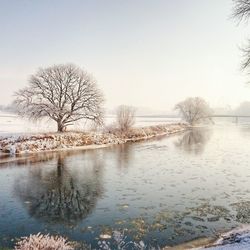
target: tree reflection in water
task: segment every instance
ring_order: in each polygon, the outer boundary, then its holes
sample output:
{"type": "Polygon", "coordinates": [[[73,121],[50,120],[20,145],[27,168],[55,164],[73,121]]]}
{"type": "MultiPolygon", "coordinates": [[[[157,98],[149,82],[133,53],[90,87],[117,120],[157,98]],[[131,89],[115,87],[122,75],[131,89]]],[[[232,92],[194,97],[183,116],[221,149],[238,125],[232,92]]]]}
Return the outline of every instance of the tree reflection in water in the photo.
{"type": "Polygon", "coordinates": [[[131,163],[132,162],[133,162],[134,153],[136,145],[138,142],[136,143],[127,143],[116,145],[114,145],[110,147],[105,148],[106,158],[113,159],[115,162],[116,167],[121,171],[126,171],[129,167],[131,163]]]}
{"type": "Polygon", "coordinates": [[[57,155],[56,159],[48,162],[48,167],[33,166],[29,170],[28,177],[22,180],[17,180],[15,186],[15,192],[19,197],[23,203],[27,204],[28,211],[31,216],[52,223],[62,223],[71,225],[87,217],[93,210],[99,197],[102,193],[102,161],[98,151],[89,151],[89,152],[75,156],[74,159],[62,154],[57,155]]]}
{"type": "Polygon", "coordinates": [[[240,135],[244,138],[248,137],[249,139],[250,133],[250,125],[248,124],[244,124],[240,126],[240,135]]]}
{"type": "Polygon", "coordinates": [[[133,155],[133,145],[132,145],[128,143],[126,144],[119,145],[116,149],[115,154],[117,158],[117,165],[119,169],[126,169],[128,168],[131,161],[132,161],[133,155]]]}
{"type": "Polygon", "coordinates": [[[200,154],[201,153],[204,151],[206,143],[208,142],[211,137],[211,129],[207,128],[193,128],[183,134],[175,143],[176,147],[177,147],[183,150],[188,153],[200,154]]]}

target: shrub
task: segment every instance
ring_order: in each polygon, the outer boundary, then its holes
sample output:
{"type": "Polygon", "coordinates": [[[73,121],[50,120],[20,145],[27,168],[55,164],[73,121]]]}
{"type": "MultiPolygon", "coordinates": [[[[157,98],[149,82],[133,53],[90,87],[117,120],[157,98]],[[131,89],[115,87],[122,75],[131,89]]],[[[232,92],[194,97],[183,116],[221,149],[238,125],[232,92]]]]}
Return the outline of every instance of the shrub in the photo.
{"type": "Polygon", "coordinates": [[[74,250],[73,243],[68,241],[64,238],[60,236],[57,236],[43,235],[39,233],[36,235],[31,235],[28,237],[24,237],[19,241],[17,243],[15,247],[15,250],[32,250],[36,249],[37,250],[74,250]]]}

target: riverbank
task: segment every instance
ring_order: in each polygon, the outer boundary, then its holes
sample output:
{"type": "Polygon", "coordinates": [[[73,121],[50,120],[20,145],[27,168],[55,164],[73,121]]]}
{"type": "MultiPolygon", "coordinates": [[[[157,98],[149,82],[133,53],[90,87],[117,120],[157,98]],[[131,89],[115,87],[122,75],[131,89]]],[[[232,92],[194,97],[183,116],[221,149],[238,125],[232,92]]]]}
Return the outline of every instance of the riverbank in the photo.
{"type": "Polygon", "coordinates": [[[200,249],[219,250],[241,250],[250,249],[250,226],[248,225],[244,225],[240,227],[239,227],[221,235],[218,240],[217,240],[212,244],[211,244],[200,249]]]}
{"type": "Polygon", "coordinates": [[[0,150],[1,154],[12,155],[17,155],[41,152],[59,151],[63,150],[82,149],[90,149],[104,147],[117,144],[123,144],[129,142],[134,142],[142,140],[146,140],[155,137],[159,136],[168,135],[175,133],[181,132],[188,129],[188,125],[184,123],[177,123],[175,124],[171,124],[152,126],[131,129],[128,133],[121,133],[117,130],[110,131],[101,133],[93,132],[84,133],[82,132],[49,133],[37,134],[23,135],[1,136],[0,139],[0,150]]]}
{"type": "MultiPolygon", "coordinates": [[[[167,247],[161,249],[163,250],[203,250],[207,249],[214,250],[241,250],[250,249],[250,229],[249,225],[247,225],[233,230],[221,235],[216,241],[214,238],[203,238],[197,239],[187,243],[172,247],[167,247]]],[[[83,243],[69,241],[61,236],[57,236],[43,235],[40,232],[36,235],[32,235],[23,238],[16,243],[16,249],[22,249],[38,247],[38,246],[42,249],[49,245],[53,249],[66,249],[70,250],[79,249],[91,249],[91,246],[87,246],[86,244],[82,245],[83,243]]],[[[119,239],[123,239],[125,235],[115,230],[112,234],[108,235],[109,234],[100,235],[100,239],[102,239],[102,243],[100,240],[99,249],[104,249],[100,246],[109,246],[108,242],[112,239],[117,242],[117,246],[120,246],[119,239]]],[[[145,249],[156,249],[145,245],[143,241],[140,241],[139,243],[131,241],[129,246],[124,245],[122,249],[126,250],[131,248],[144,250],[145,249]]],[[[110,247],[106,249],[111,249],[110,247]]]]}
{"type": "Polygon", "coordinates": [[[206,250],[204,249],[211,250],[243,250],[250,249],[250,226],[248,225],[244,225],[242,226],[234,229],[228,232],[222,234],[216,239],[211,237],[205,238],[201,238],[185,243],[172,247],[166,247],[162,249],[165,250],[206,250]]]}

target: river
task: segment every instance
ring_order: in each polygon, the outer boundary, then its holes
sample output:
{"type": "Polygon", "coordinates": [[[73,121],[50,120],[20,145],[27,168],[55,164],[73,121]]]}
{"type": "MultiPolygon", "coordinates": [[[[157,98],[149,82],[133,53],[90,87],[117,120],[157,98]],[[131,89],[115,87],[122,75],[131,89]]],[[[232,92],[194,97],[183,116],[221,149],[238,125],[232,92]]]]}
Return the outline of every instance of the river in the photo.
{"type": "MultiPolygon", "coordinates": [[[[168,137],[163,137],[146,141],[93,150],[45,154],[40,154],[29,158],[6,163],[0,165],[0,246],[12,247],[16,238],[39,232],[66,235],[70,240],[83,241],[95,248],[100,246],[99,236],[121,233],[124,241],[144,242],[148,246],[170,246],[182,243],[200,237],[215,236],[243,223],[250,223],[250,125],[246,123],[235,124],[228,122],[213,125],[209,127],[197,128],[168,137]]],[[[113,238],[106,241],[114,248],[117,243],[113,238]]]]}

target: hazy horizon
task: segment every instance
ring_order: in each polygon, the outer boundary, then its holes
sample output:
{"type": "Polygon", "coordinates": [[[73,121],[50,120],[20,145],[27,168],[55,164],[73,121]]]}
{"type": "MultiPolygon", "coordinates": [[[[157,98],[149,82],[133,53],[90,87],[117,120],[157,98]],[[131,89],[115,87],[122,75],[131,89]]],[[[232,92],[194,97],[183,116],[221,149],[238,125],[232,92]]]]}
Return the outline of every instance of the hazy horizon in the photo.
{"type": "Polygon", "coordinates": [[[211,0],[207,1],[193,0],[188,1],[140,0],[115,1],[108,0],[104,2],[94,0],[84,1],[45,1],[37,2],[17,1],[1,1],[0,18],[2,35],[0,42],[0,84],[2,88],[0,95],[0,104],[6,105],[12,101],[13,92],[25,86],[29,75],[34,73],[40,67],[44,67],[59,63],[74,63],[85,69],[95,77],[105,96],[107,109],[112,109],[121,104],[126,104],[138,107],[147,107],[153,110],[164,110],[171,111],[175,104],[189,96],[200,96],[206,99],[212,107],[224,107],[229,105],[233,108],[237,107],[241,102],[249,100],[250,92],[250,87],[246,86],[247,77],[240,71],[241,53],[239,48],[246,40],[249,34],[247,25],[238,25],[234,20],[230,19],[233,4],[231,0],[211,0]]]}

